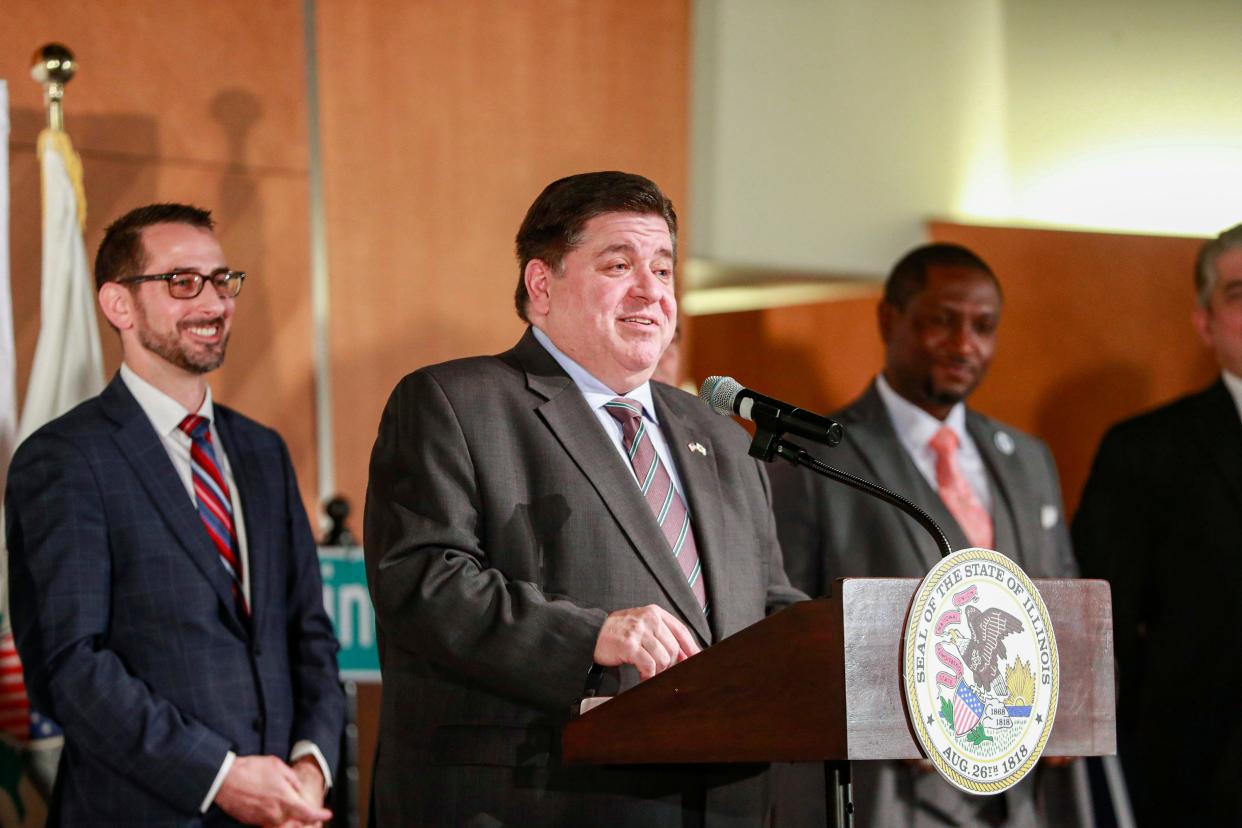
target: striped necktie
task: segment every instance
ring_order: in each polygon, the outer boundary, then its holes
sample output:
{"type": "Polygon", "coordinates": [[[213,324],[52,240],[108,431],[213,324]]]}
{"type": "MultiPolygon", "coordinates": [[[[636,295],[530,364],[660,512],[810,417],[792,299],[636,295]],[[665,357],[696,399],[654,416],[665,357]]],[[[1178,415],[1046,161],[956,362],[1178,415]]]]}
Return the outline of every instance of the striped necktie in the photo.
{"type": "Polygon", "coordinates": [[[704,578],[689,515],[683,500],[674,487],[669,472],[660,461],[642,416],[643,408],[640,402],[627,398],[616,398],[604,404],[608,413],[621,424],[623,431],[623,444],[644,497],[652,511],[673,554],[705,614],[708,608],[704,578]]]}
{"type": "Polygon", "coordinates": [[[230,576],[234,598],[243,617],[248,617],[249,609],[242,589],[239,547],[234,525],[230,492],[211,443],[210,422],[207,418],[192,414],[186,416],[178,427],[191,438],[191,458],[192,478],[197,510],[204,525],[219,554],[220,560],[230,576]]]}

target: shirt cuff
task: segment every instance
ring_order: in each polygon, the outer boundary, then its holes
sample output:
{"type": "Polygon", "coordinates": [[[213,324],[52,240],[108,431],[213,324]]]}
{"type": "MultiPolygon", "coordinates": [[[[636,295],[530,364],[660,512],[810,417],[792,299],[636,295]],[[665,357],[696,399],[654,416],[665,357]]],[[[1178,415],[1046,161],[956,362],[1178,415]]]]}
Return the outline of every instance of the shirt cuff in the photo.
{"type": "Polygon", "coordinates": [[[301,740],[294,744],[290,754],[290,765],[308,755],[313,756],[317,763],[324,779],[324,789],[325,793],[332,788],[332,776],[325,758],[319,748],[312,742],[308,740],[301,740]]]}
{"type": "Polygon", "coordinates": [[[236,754],[230,750],[227,754],[215,778],[200,807],[200,813],[206,813],[211,806],[213,801],[236,759],[236,754]]]}

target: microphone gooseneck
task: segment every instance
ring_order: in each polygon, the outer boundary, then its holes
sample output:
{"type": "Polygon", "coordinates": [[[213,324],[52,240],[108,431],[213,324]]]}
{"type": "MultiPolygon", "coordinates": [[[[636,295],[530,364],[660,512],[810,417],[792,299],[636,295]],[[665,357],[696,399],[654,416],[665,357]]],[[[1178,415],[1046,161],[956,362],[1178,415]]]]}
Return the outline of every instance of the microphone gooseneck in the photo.
{"type": "Polygon", "coordinates": [[[786,432],[833,447],[840,443],[844,433],[842,427],[830,419],[759,394],[746,388],[731,377],[711,376],[701,386],[699,396],[714,412],[725,416],[736,415],[756,423],[756,430],[749,454],[770,463],[777,456],[895,506],[915,520],[932,536],[942,556],[946,557],[953,552],[943,531],[929,514],[907,498],[884,487],[823,463],[801,447],[781,438],[786,432]]]}

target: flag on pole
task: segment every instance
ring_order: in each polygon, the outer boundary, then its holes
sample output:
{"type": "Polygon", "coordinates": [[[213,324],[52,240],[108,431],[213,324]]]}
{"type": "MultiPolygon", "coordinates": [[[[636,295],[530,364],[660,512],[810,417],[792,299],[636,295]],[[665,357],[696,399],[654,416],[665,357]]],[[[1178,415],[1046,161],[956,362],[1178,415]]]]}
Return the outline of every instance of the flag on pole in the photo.
{"type": "Polygon", "coordinates": [[[66,132],[45,129],[37,139],[42,172],[43,212],[41,310],[41,326],[19,426],[18,441],[82,401],[101,392],[104,386],[102,356],[95,313],[96,297],[88,266],[82,232],[86,212],[81,163],[66,132]]]}

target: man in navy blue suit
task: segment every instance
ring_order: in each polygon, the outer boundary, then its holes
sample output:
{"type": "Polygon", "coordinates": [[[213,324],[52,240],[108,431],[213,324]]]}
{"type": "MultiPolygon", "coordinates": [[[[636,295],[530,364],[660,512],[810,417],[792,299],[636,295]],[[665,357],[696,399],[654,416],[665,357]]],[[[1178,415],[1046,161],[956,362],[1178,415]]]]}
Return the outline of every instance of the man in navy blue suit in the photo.
{"type": "Polygon", "coordinates": [[[337,644],[323,606],[316,552],[286,447],[278,434],[214,402],[205,375],[223,363],[235,302],[246,274],[229,269],[208,212],[183,205],[159,204],[135,209],[108,227],[94,266],[101,310],[122,340],[123,366],[104,392],[43,427],[20,446],[11,465],[6,503],[13,625],[33,705],[62,725],[66,741],[48,820],[53,825],[315,825],[332,816],[322,803],[336,760],[345,704],[336,667],[337,644]]]}

